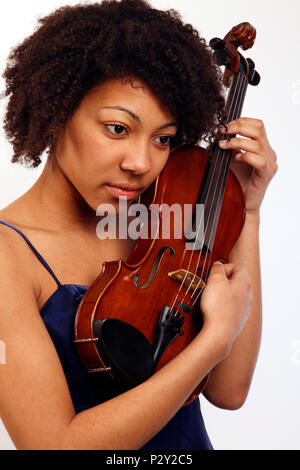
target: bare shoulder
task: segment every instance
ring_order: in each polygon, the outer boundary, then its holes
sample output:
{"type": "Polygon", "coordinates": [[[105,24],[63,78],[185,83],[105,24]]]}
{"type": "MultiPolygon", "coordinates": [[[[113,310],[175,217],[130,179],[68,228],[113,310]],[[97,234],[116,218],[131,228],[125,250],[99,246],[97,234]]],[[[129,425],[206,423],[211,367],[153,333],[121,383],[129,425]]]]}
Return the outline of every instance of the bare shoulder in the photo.
{"type": "Polygon", "coordinates": [[[26,311],[34,310],[37,304],[37,300],[38,290],[34,283],[32,258],[31,250],[26,249],[27,245],[20,235],[14,230],[4,225],[0,224],[0,326],[1,334],[8,326],[12,327],[15,321],[24,321],[24,308],[26,305],[26,311]]]}
{"type": "MultiPolygon", "coordinates": [[[[24,239],[12,228],[2,224],[0,224],[0,293],[2,296],[4,288],[9,293],[10,289],[15,292],[21,291],[25,294],[25,291],[31,291],[35,298],[38,298],[39,292],[39,285],[35,282],[34,275],[36,271],[36,260],[24,239]]],[[[0,210],[0,219],[12,225],[14,225],[10,219],[4,218],[0,210]]]]}

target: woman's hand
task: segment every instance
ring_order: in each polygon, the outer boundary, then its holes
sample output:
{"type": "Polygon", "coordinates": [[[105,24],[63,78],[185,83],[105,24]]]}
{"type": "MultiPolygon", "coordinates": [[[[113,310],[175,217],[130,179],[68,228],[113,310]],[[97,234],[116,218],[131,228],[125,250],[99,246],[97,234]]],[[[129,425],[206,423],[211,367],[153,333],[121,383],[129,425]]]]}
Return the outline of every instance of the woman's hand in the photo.
{"type": "Polygon", "coordinates": [[[248,274],[245,268],[241,265],[229,264],[224,265],[219,262],[217,262],[212,265],[206,286],[202,294],[200,306],[204,322],[203,329],[209,329],[212,334],[216,335],[221,342],[225,349],[228,354],[233,343],[242,330],[248,318],[252,301],[251,284],[248,274]]]}
{"type": "Polygon", "coordinates": [[[234,156],[232,163],[231,168],[239,180],[244,193],[246,211],[249,213],[258,213],[266,190],[268,185],[278,169],[276,154],[270,145],[268,140],[263,122],[261,120],[249,118],[240,118],[229,123],[227,129],[221,128],[220,130],[221,134],[234,135],[239,135],[243,138],[237,137],[232,138],[228,141],[222,139],[219,143],[220,147],[224,149],[232,149],[234,156]]]}

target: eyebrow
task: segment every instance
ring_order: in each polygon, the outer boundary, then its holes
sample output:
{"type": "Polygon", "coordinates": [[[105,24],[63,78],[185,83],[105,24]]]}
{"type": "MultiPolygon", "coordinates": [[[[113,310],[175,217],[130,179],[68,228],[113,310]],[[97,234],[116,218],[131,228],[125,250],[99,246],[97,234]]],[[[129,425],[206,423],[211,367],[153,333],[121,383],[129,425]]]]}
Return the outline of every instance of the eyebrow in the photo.
{"type": "MultiPolygon", "coordinates": [[[[100,109],[116,109],[125,112],[131,116],[134,120],[140,123],[141,123],[141,119],[134,113],[130,110],[126,108],[119,106],[115,106],[111,107],[104,107],[100,109]]],[[[173,122],[167,123],[159,127],[157,130],[161,130],[170,127],[176,127],[177,125],[177,124],[174,120],[173,122]]]]}

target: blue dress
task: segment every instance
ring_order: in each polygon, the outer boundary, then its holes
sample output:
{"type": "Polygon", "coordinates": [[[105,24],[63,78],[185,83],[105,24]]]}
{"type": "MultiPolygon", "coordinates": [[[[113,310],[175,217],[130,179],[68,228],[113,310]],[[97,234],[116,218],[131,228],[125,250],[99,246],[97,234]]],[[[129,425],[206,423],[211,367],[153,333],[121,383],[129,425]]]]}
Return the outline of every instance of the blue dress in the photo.
{"type": "MultiPolygon", "coordinates": [[[[71,396],[76,413],[100,404],[113,397],[113,393],[107,385],[101,386],[93,381],[91,377],[87,374],[78,354],[73,342],[74,336],[74,321],[77,308],[88,287],[74,284],[62,285],[44,259],[37,251],[25,235],[17,228],[1,220],[0,223],[13,229],[20,234],[40,261],[57,283],[57,289],[41,308],[40,313],[44,323],[54,344],[65,374],[71,396]]],[[[190,404],[182,407],[163,429],[144,446],[141,450],[213,450],[212,446],[206,431],[200,408],[199,400],[195,400],[190,404]]]]}

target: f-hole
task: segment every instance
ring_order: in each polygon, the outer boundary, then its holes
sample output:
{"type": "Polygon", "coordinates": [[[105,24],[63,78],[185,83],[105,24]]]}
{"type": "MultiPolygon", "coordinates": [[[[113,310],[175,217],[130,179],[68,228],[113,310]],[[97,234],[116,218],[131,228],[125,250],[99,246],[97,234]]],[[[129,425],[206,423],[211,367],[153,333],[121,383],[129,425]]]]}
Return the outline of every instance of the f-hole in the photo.
{"type": "Polygon", "coordinates": [[[166,251],[168,250],[170,251],[169,256],[174,256],[175,252],[173,248],[169,246],[166,246],[161,249],[158,254],[153,264],[151,271],[147,280],[145,284],[144,285],[140,285],[138,281],[140,276],[136,273],[133,277],[133,281],[135,286],[140,289],[144,289],[149,287],[153,281],[159,268],[161,262],[163,257],[164,257],[166,251]]]}

